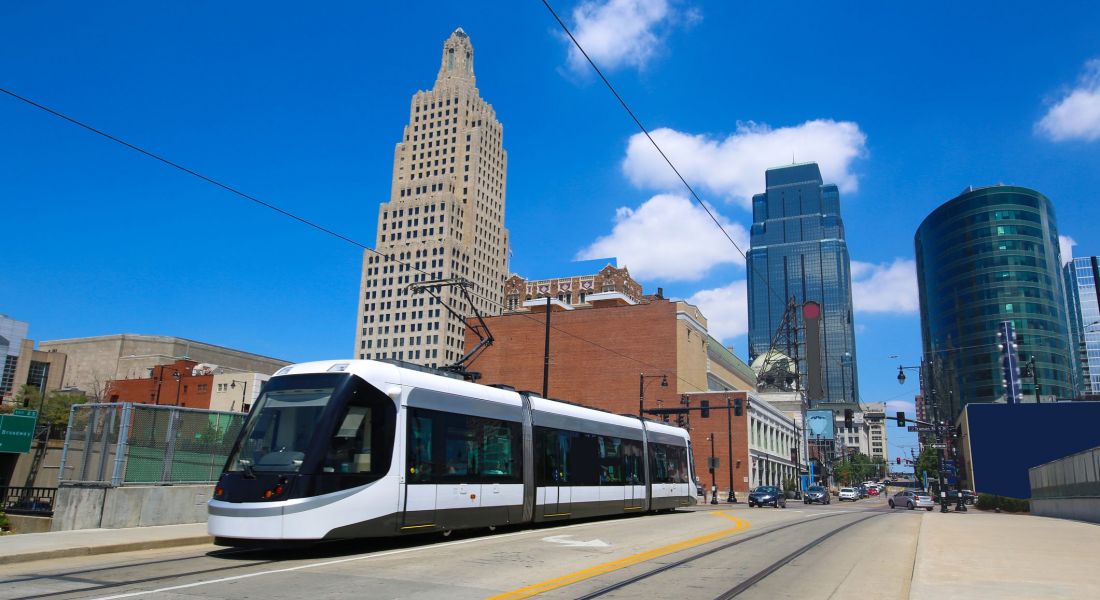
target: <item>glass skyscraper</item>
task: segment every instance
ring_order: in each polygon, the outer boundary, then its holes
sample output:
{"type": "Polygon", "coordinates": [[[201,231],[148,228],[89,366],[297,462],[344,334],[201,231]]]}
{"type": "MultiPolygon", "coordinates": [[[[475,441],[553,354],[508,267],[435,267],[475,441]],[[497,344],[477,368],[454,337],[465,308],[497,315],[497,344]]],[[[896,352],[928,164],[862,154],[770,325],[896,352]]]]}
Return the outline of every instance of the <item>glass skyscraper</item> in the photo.
{"type": "MultiPolygon", "coordinates": [[[[821,353],[823,398],[810,401],[830,403],[857,402],[859,397],[852,309],[850,263],[840,212],[838,188],[832,184],[824,184],[817,163],[806,163],[768,169],[766,173],[766,192],[753,196],[753,221],[747,263],[747,282],[749,307],[749,360],[767,352],[782,321],[788,300],[793,298],[798,307],[810,299],[822,305],[821,353]]],[[[806,357],[804,332],[798,331],[799,367],[805,389],[806,357]]],[[[778,347],[778,351],[786,353],[786,347],[778,347]]]]}
{"type": "Polygon", "coordinates": [[[1100,299],[1097,294],[1098,290],[1097,283],[1100,279],[1100,265],[1097,256],[1074,259],[1063,267],[1070,318],[1072,343],[1077,361],[1079,380],[1078,390],[1087,396],[1100,396],[1100,299]]]}
{"type": "MultiPolygon", "coordinates": [[[[1028,188],[1003,185],[969,189],[934,210],[918,228],[915,241],[926,385],[926,396],[940,407],[940,418],[954,419],[966,403],[1003,401],[1005,394],[997,333],[1000,322],[1013,321],[1017,338],[1019,362],[1023,366],[1034,356],[1041,397],[1074,398],[1075,350],[1071,341],[1056,222],[1052,203],[1043,195],[1028,188]]],[[[1034,377],[1025,374],[1021,377],[1023,402],[1036,402],[1034,377]]]]}

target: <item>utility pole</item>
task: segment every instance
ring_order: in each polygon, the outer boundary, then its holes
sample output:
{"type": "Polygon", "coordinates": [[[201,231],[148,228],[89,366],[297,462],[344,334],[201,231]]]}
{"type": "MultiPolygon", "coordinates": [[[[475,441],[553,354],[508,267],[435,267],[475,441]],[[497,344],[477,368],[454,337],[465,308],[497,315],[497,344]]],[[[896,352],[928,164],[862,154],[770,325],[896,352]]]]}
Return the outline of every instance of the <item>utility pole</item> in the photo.
{"type": "Polygon", "coordinates": [[[545,331],[543,380],[542,395],[543,398],[548,398],[548,379],[550,359],[550,331],[551,309],[551,298],[548,294],[546,298],[545,319],[545,331]]]}

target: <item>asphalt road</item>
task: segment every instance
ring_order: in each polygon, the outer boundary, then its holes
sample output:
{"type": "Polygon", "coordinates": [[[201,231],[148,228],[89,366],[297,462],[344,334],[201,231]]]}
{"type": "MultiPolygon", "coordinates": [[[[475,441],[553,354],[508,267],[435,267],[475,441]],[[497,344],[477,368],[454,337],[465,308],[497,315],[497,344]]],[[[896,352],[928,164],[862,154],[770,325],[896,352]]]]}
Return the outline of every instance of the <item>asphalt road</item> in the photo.
{"type": "Polygon", "coordinates": [[[906,598],[909,593],[921,511],[887,510],[884,500],[870,498],[854,503],[809,506],[792,501],[786,509],[752,508],[743,505],[703,505],[676,513],[598,520],[561,526],[475,532],[394,540],[349,542],[285,551],[244,551],[202,546],[23,563],[0,568],[0,598],[46,598],[261,599],[380,598],[545,598],[797,598],[801,600],[838,597],[906,598]]]}

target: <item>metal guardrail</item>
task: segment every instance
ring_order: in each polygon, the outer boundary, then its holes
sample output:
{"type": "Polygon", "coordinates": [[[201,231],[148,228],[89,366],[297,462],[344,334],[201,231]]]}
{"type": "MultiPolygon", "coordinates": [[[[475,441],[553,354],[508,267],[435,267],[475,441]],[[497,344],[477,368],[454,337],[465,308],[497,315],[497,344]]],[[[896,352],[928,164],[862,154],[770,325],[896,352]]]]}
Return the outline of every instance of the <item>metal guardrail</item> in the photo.
{"type": "Polygon", "coordinates": [[[246,414],[166,406],[123,403],[73,405],[60,464],[60,483],[107,486],[184,484],[189,483],[211,483],[216,481],[244,421],[246,414]]]}
{"type": "Polygon", "coordinates": [[[52,516],[57,488],[23,487],[0,487],[0,509],[9,514],[15,515],[52,516]]]}
{"type": "Polygon", "coordinates": [[[1081,452],[1029,469],[1029,476],[1032,499],[1095,498],[1100,498],[1100,446],[1081,452]]]}

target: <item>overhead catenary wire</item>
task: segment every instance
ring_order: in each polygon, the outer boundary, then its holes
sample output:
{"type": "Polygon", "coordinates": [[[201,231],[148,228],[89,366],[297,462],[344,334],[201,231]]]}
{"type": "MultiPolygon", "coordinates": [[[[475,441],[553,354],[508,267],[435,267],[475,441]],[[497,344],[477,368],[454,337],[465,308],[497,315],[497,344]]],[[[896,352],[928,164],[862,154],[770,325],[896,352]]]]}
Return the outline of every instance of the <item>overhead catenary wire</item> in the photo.
{"type": "MultiPolygon", "coordinates": [[[[0,92],[58,118],[189,175],[269,210],[273,211],[302,224],[390,261],[406,266],[410,270],[430,277],[431,274],[417,267],[412,263],[396,258],[313,221],[300,216],[186,166],[180,163],[137,145],[8,89],[0,86],[0,92]]],[[[667,373],[666,369],[624,353],[560,328],[559,326],[551,325],[552,330],[580,341],[594,346],[604,351],[662,373],[667,373]]],[[[472,295],[502,309],[508,308],[502,304],[471,291],[472,295]]],[[[678,375],[673,375],[676,379],[695,389],[703,389],[678,375]]],[[[541,323],[543,322],[531,314],[523,313],[513,313],[519,316],[541,323]]]]}
{"type": "MultiPolygon", "coordinates": [[[[596,64],[547,0],[541,0],[544,5],[612,94],[674,173],[693,198],[706,213],[711,220],[721,231],[726,238],[746,262],[746,268],[751,270],[748,264],[747,255],[727,231],[710,208],[701,198],[660,146],[652,136],[647,128],[596,64]]],[[[773,297],[786,304],[787,299],[779,295],[764,275],[754,270],[753,273],[759,277],[773,297]]]]}

